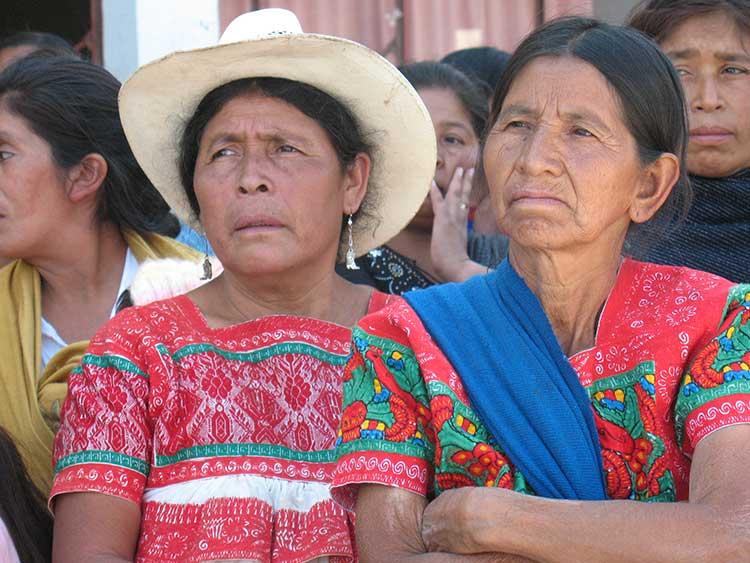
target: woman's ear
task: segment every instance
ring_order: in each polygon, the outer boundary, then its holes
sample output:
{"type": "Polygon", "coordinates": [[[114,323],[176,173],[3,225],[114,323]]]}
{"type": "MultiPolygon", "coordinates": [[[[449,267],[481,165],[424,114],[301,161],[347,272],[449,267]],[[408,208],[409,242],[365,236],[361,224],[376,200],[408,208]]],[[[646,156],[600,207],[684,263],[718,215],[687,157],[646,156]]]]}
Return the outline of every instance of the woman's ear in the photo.
{"type": "Polygon", "coordinates": [[[365,153],[359,153],[351,164],[346,169],[344,176],[344,193],[343,210],[345,214],[353,214],[358,210],[366,194],[371,170],[371,158],[365,153]]]}
{"type": "Polygon", "coordinates": [[[108,165],[103,156],[97,153],[90,153],[83,158],[79,163],[74,166],[67,172],[68,186],[68,198],[74,203],[78,203],[92,197],[95,197],[98,190],[106,177],[108,170],[108,165]]]}
{"type": "Polygon", "coordinates": [[[639,185],[630,208],[630,219],[636,223],[644,223],[653,217],[663,205],[669,196],[680,175],[680,165],[679,160],[673,153],[662,153],[657,159],[645,168],[640,178],[639,185]]]}

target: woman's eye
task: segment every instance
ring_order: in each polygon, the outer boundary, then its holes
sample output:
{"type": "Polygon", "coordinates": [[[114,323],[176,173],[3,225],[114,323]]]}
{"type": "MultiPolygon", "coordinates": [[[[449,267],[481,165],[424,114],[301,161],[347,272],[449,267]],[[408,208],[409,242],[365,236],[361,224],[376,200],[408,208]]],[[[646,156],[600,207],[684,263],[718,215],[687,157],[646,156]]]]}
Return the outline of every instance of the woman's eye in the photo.
{"type": "Polygon", "coordinates": [[[690,75],[690,73],[687,69],[681,68],[676,68],[675,70],[680,77],[685,77],[690,75]]]}
{"type": "Polygon", "coordinates": [[[298,149],[291,145],[287,144],[284,144],[279,146],[279,152],[286,153],[292,153],[299,152],[298,149]]]}
{"type": "Polygon", "coordinates": [[[3,161],[8,159],[12,157],[13,155],[14,154],[8,151],[0,151],[0,161],[3,161]]]}
{"type": "Polygon", "coordinates": [[[593,133],[586,129],[581,127],[576,127],[572,129],[572,133],[576,136],[583,137],[594,137],[593,133]]]}
{"type": "Polygon", "coordinates": [[[505,129],[525,129],[529,128],[529,124],[527,122],[516,120],[512,121],[511,121],[506,125],[505,129]]]}
{"type": "Polygon", "coordinates": [[[740,67],[727,67],[723,69],[724,73],[732,75],[737,75],[746,74],[749,72],[745,69],[740,67]]]}
{"type": "Polygon", "coordinates": [[[448,144],[455,145],[461,145],[465,144],[463,140],[461,138],[454,136],[445,136],[444,138],[444,142],[448,144]]]}
{"type": "Polygon", "coordinates": [[[211,159],[212,160],[223,157],[228,156],[235,154],[234,151],[228,148],[222,148],[212,154],[211,159]]]}

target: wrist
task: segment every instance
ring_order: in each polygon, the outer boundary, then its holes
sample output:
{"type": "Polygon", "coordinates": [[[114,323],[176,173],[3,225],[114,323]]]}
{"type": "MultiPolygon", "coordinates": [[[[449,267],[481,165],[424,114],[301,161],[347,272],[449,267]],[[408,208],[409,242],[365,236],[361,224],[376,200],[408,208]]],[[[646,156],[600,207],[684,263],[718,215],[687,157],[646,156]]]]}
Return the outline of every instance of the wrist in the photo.
{"type": "Polygon", "coordinates": [[[485,531],[489,534],[481,540],[490,552],[521,555],[532,559],[541,534],[545,533],[544,517],[546,512],[544,508],[545,499],[514,492],[502,491],[504,496],[499,503],[491,503],[489,514],[490,521],[495,525],[485,531]]]}

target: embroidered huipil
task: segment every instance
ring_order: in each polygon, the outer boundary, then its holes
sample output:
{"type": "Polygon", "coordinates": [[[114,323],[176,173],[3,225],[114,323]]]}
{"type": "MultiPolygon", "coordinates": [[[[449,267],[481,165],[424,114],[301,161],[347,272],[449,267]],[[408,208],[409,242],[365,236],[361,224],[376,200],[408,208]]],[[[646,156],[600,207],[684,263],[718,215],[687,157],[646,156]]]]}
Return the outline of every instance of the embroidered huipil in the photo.
{"type": "MultiPolygon", "coordinates": [[[[107,324],[91,342],[82,363],[70,377],[68,398],[63,409],[61,427],[55,442],[55,478],[51,498],[64,493],[91,491],[122,498],[141,505],[142,521],[136,559],[140,561],[235,560],[299,562],[328,557],[333,561],[350,561],[355,557],[352,516],[331,499],[328,488],[334,463],[334,444],[341,411],[341,382],[350,347],[351,330],[338,325],[309,318],[271,316],[220,329],[211,329],[189,297],[182,296],[142,307],[127,309],[107,324]]],[[[370,312],[382,306],[387,297],[376,293],[370,302],[370,312]]]]}
{"type": "MultiPolygon", "coordinates": [[[[691,456],[698,442],[712,432],[733,424],[750,423],[750,286],[737,286],[717,276],[689,269],[655,265],[625,259],[600,319],[594,346],[569,358],[588,394],[599,436],[608,497],[644,501],[675,501],[688,499],[691,456]]],[[[334,496],[349,506],[358,483],[375,483],[400,487],[432,498],[447,489],[464,486],[504,487],[533,495],[531,488],[478,417],[465,392],[461,379],[427,332],[418,316],[400,297],[389,306],[362,319],[353,332],[354,350],[345,374],[344,409],[338,441],[339,459],[334,478],[334,496]]],[[[461,338],[461,327],[456,325],[456,338],[461,338]]]]}

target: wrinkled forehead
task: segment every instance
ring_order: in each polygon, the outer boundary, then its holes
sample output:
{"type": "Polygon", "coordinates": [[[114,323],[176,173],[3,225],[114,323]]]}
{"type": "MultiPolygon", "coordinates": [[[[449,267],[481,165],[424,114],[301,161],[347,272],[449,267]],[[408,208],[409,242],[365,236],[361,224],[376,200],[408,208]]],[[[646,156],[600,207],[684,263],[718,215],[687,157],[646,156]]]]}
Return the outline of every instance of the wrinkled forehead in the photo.
{"type": "Polygon", "coordinates": [[[522,110],[528,114],[554,113],[569,115],[587,115],[601,121],[607,122],[611,126],[615,121],[622,122],[623,112],[620,96],[605,76],[593,65],[575,56],[542,56],[532,59],[520,70],[511,83],[499,113],[500,118],[509,112],[518,112],[522,110]]]}
{"type": "Polygon", "coordinates": [[[679,60],[710,56],[720,60],[732,61],[742,57],[750,57],[750,17],[748,17],[748,25],[742,25],[735,15],[725,10],[717,10],[710,13],[691,16],[675,24],[672,28],[660,41],[660,45],[666,54],[673,60],[679,60]]]}

